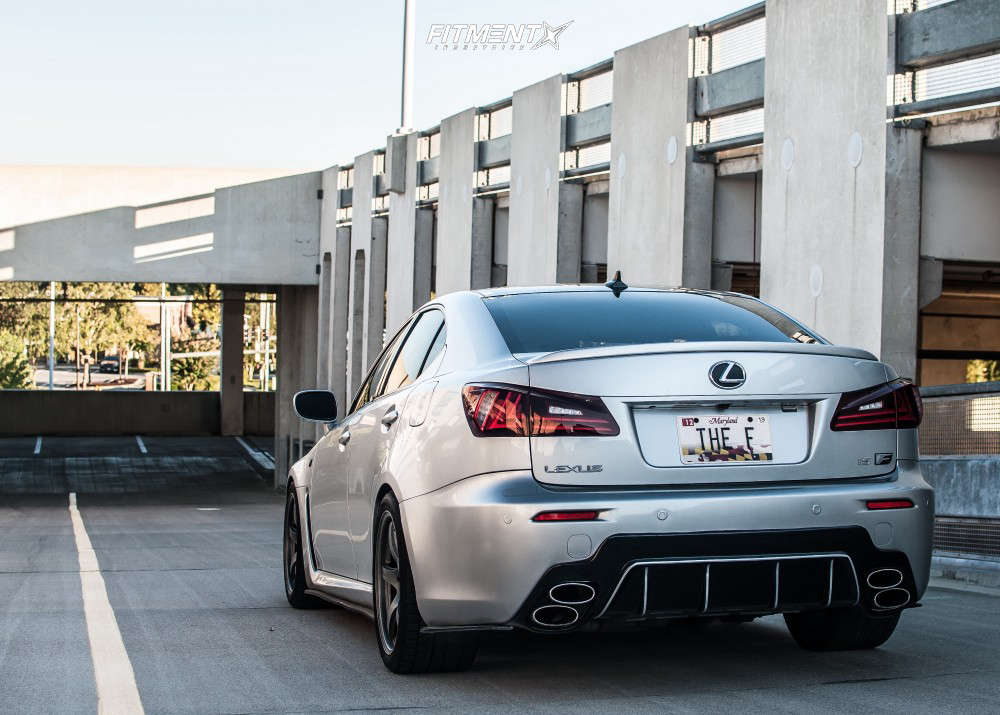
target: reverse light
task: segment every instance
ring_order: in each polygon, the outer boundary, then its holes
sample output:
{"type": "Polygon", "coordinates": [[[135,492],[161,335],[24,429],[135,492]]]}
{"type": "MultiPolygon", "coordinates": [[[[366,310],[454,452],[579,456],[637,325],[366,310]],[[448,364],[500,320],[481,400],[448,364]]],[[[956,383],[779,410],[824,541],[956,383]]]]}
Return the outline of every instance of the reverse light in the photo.
{"type": "Polygon", "coordinates": [[[553,391],[531,390],[517,386],[482,384],[468,384],[462,390],[464,409],[471,428],[477,436],[611,436],[619,434],[619,427],[601,398],[553,391]]]}
{"type": "Polygon", "coordinates": [[[914,505],[912,501],[908,499],[897,499],[893,500],[870,500],[865,503],[868,510],[882,510],[899,509],[912,508],[914,505]]]}
{"type": "Polygon", "coordinates": [[[888,383],[843,394],[831,422],[831,429],[835,431],[847,431],[881,429],[897,429],[916,428],[921,422],[923,409],[918,389],[907,379],[898,379],[888,383]]]}
{"type": "Polygon", "coordinates": [[[596,510],[572,510],[568,511],[549,511],[541,512],[532,517],[532,521],[537,522],[557,522],[580,521],[593,521],[599,519],[600,511],[596,510]]]}

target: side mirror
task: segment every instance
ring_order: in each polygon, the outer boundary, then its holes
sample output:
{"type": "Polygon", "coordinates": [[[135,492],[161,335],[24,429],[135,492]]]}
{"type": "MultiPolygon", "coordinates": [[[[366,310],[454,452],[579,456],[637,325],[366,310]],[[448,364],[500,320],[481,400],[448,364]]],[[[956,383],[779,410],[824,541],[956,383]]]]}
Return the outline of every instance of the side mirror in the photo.
{"type": "Polygon", "coordinates": [[[337,406],[334,394],[327,390],[305,390],[296,393],[293,398],[293,409],[300,418],[310,421],[324,423],[330,423],[336,421],[337,415],[337,406]]]}

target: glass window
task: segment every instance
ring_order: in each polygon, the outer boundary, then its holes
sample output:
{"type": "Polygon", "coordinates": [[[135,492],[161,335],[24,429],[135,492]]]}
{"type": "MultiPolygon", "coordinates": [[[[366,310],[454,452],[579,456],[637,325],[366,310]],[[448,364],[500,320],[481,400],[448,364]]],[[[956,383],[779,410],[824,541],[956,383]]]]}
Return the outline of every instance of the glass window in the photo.
{"type": "Polygon", "coordinates": [[[368,375],[352,404],[349,414],[356,411],[379,395],[378,388],[386,369],[403,337],[407,334],[408,325],[405,325],[396,335],[390,344],[384,348],[378,359],[368,375]]]}
{"type": "Polygon", "coordinates": [[[443,329],[444,317],[440,310],[429,310],[420,315],[398,353],[381,394],[390,393],[407,386],[417,379],[426,365],[429,349],[443,329]]]}
{"type": "Polygon", "coordinates": [[[604,346],[680,342],[722,341],[823,342],[820,338],[782,313],[759,301],[746,296],[677,291],[624,291],[617,299],[610,290],[517,294],[483,299],[512,353],[531,353],[604,346]]]}

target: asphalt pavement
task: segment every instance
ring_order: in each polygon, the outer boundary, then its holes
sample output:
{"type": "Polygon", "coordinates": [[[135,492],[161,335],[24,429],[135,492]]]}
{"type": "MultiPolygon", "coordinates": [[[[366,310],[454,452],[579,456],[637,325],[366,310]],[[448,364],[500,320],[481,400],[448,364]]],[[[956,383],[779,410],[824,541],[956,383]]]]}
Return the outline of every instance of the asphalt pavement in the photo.
{"type": "Polygon", "coordinates": [[[34,440],[0,440],[0,713],[96,711],[95,671],[82,595],[77,548],[68,507],[68,491],[75,491],[80,515],[93,548],[144,709],[149,713],[260,713],[413,710],[476,712],[546,711],[685,712],[996,712],[1000,704],[1000,597],[987,593],[931,587],[920,608],[907,610],[893,638],[878,650],[819,654],[798,650],[777,616],[746,624],[676,625],[638,632],[591,633],[546,637],[514,632],[487,635],[474,668],[459,674],[396,676],[383,669],[369,620],[336,607],[303,612],[289,607],[281,590],[280,553],[283,495],[271,490],[233,439],[144,439],[145,454],[131,437],[100,441],[46,439],[36,456],[34,440]]]}

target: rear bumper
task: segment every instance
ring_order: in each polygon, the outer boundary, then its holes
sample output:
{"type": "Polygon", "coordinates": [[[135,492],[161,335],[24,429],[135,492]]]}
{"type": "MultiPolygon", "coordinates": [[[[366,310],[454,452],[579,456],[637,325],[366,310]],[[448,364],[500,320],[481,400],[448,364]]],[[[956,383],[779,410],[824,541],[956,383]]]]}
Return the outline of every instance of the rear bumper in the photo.
{"type": "Polygon", "coordinates": [[[888,482],[773,486],[750,488],[620,491],[555,490],[541,486],[527,472],[508,472],[471,477],[434,492],[401,502],[401,510],[421,615],[429,626],[512,625],[536,629],[530,614],[551,602],[549,591],[557,583],[582,582],[593,586],[595,597],[579,607],[574,627],[596,618],[672,617],[702,613],[758,613],[873,602],[866,575],[875,568],[898,568],[912,603],[922,596],[928,581],[933,517],[933,492],[921,476],[917,462],[902,461],[888,482]],[[600,522],[535,523],[530,518],[543,509],[604,509],[600,522]],[[888,511],[867,511],[865,500],[910,498],[914,508],[888,511]],[[684,598],[678,588],[649,590],[648,580],[689,583],[684,598]],[[713,562],[717,579],[706,607],[705,564],[713,562]],[[773,574],[785,570],[785,586],[775,588],[773,574]],[[725,593],[743,588],[754,597],[745,599],[725,593]],[[645,591],[646,610],[630,594],[645,591]]]}

